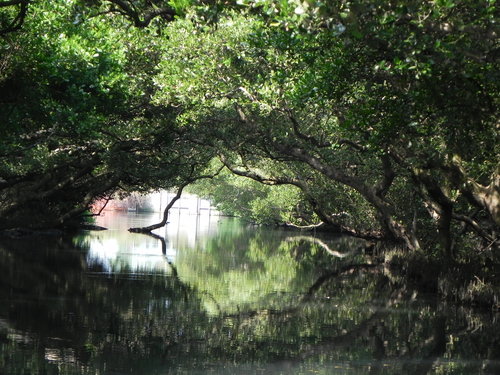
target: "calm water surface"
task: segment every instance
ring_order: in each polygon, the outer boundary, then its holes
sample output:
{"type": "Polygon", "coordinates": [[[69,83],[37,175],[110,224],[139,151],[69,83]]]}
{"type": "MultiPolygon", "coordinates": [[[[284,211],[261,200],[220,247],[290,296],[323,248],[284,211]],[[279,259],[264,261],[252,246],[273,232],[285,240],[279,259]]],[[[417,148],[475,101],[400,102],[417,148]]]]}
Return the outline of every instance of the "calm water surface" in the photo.
{"type": "Polygon", "coordinates": [[[235,220],[173,213],[167,228],[155,232],[160,238],[126,232],[128,227],[155,223],[159,215],[108,213],[97,222],[111,229],[101,232],[86,232],[72,238],[41,237],[14,241],[0,240],[0,374],[359,374],[500,374],[500,317],[488,311],[478,311],[444,303],[431,296],[420,295],[404,285],[399,285],[382,269],[371,266],[371,258],[363,254],[364,242],[345,238],[312,237],[297,233],[246,226],[235,220]]]}

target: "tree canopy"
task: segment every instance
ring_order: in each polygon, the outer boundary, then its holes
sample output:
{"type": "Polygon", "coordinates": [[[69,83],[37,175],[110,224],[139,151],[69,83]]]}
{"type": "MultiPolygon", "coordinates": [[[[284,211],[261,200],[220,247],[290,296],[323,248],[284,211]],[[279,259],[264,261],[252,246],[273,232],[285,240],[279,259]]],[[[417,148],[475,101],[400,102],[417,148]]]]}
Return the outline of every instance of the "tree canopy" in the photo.
{"type": "Polygon", "coordinates": [[[394,239],[411,249],[434,250],[437,239],[441,252],[449,257],[456,249],[495,248],[500,222],[500,191],[498,103],[498,39],[496,2],[491,0],[379,1],[356,0],[327,2],[262,0],[216,1],[133,1],[109,0],[34,2],[28,0],[0,2],[0,93],[0,200],[0,228],[66,226],[76,222],[94,200],[115,192],[180,187],[217,172],[223,165],[227,173],[195,187],[236,213],[251,212],[252,220],[291,222],[299,225],[322,224],[330,229],[369,238],[394,239]]]}

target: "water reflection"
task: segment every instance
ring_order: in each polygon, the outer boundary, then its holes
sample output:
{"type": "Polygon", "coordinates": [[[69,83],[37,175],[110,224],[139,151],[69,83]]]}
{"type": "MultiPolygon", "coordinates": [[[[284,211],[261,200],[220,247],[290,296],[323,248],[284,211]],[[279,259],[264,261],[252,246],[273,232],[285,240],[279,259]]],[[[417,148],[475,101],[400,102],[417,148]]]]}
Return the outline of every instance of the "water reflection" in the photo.
{"type": "Polygon", "coordinates": [[[124,231],[131,226],[150,224],[156,218],[134,215],[101,218],[101,226],[108,220],[109,231],[88,233],[71,239],[33,239],[0,242],[0,373],[5,374],[391,374],[495,374],[499,372],[500,323],[496,315],[441,303],[432,296],[420,296],[404,285],[393,285],[382,269],[361,253],[364,244],[346,239],[318,238],[331,249],[347,256],[338,257],[326,252],[322,244],[302,238],[298,234],[247,227],[235,221],[201,218],[196,228],[196,217],[179,217],[160,233],[168,240],[163,245],[159,239],[124,231]]]}
{"type": "Polygon", "coordinates": [[[157,214],[144,214],[113,212],[106,212],[96,223],[109,229],[105,231],[90,232],[79,239],[79,245],[89,248],[87,260],[92,263],[96,262],[101,263],[108,272],[119,271],[121,267],[132,268],[155,269],[162,270],[166,260],[173,263],[180,247],[194,247],[198,238],[206,236],[217,228],[218,217],[206,215],[179,215],[174,211],[166,228],[157,230],[152,233],[162,238],[163,242],[154,237],[129,233],[127,228],[149,225],[161,220],[157,214]]]}

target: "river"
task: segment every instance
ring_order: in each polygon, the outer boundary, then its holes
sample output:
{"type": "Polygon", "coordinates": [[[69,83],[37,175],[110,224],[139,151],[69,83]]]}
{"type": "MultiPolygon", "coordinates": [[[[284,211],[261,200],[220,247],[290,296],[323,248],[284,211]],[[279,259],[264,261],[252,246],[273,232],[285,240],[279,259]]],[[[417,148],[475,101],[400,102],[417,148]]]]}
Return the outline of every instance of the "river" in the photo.
{"type": "Polygon", "coordinates": [[[84,232],[72,237],[35,237],[19,240],[1,239],[0,246],[0,374],[300,374],[500,374],[500,317],[498,313],[473,309],[439,300],[435,295],[423,295],[394,279],[365,252],[365,242],[343,237],[331,238],[288,231],[250,226],[233,219],[207,215],[193,216],[174,211],[166,228],[155,232],[160,238],[126,232],[128,227],[152,224],[158,220],[158,214],[120,213],[106,212],[96,223],[108,227],[107,231],[84,232]]]}

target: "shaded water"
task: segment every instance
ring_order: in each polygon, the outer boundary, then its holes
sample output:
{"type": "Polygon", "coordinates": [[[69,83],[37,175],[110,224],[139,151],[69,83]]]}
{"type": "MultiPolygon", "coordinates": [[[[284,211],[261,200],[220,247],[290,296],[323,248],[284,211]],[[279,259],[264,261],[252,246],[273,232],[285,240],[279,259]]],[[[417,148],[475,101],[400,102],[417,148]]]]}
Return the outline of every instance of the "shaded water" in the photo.
{"type": "Polygon", "coordinates": [[[173,215],[166,229],[157,231],[165,240],[126,232],[127,227],[149,224],[158,220],[157,215],[107,214],[97,222],[111,229],[103,232],[87,232],[73,238],[59,239],[47,237],[0,241],[0,374],[391,374],[500,374],[500,321],[498,315],[443,303],[432,296],[422,296],[403,285],[395,285],[382,269],[370,265],[371,259],[363,254],[364,243],[346,238],[306,238],[303,234],[245,226],[234,220],[203,216],[173,215]]]}

